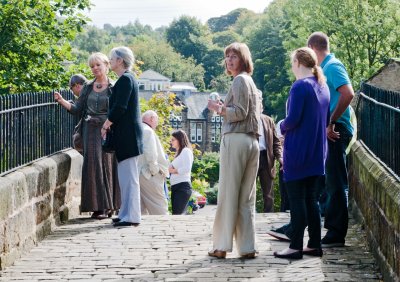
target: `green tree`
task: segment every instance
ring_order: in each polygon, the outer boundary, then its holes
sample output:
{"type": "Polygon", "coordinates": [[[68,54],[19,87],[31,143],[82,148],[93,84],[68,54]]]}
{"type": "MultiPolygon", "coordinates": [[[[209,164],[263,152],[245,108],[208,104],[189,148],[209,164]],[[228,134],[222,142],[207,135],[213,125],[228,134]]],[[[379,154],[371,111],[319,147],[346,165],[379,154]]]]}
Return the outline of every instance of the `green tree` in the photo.
{"type": "Polygon", "coordinates": [[[160,40],[147,36],[139,36],[134,39],[132,48],[138,60],[143,61],[142,69],[145,70],[151,69],[160,73],[176,81],[186,82],[187,81],[193,82],[196,87],[200,89],[204,89],[204,68],[200,65],[197,66],[193,58],[185,58],[181,55],[173,50],[173,49],[166,41],[160,40]]]}
{"type": "Polygon", "coordinates": [[[208,50],[202,59],[202,63],[205,69],[205,73],[204,80],[208,88],[210,87],[210,83],[213,78],[218,76],[223,73],[224,69],[223,61],[224,57],[224,53],[222,48],[215,46],[210,46],[208,50]]]}
{"type": "Polygon", "coordinates": [[[59,87],[68,81],[64,71],[64,62],[72,59],[70,42],[85,23],[87,19],[80,11],[90,6],[89,0],[11,0],[9,1],[1,1],[0,10],[0,93],[14,93],[27,91],[50,90],[59,87]]]}
{"type": "Polygon", "coordinates": [[[287,9],[291,24],[285,32],[285,45],[287,49],[295,49],[306,44],[307,37],[314,31],[324,31],[330,38],[331,50],[345,65],[355,88],[358,88],[361,81],[369,77],[381,67],[391,57],[396,57],[400,55],[400,2],[396,0],[334,0],[330,1],[316,0],[295,0],[288,2],[287,9]]]}
{"type": "Polygon", "coordinates": [[[219,16],[221,17],[216,17],[210,18],[207,22],[207,24],[212,32],[217,33],[215,32],[220,32],[228,30],[236,23],[239,17],[243,14],[251,13],[255,14],[254,13],[247,9],[243,8],[239,8],[232,11],[225,15],[219,16]]]}
{"type": "Polygon", "coordinates": [[[233,42],[237,42],[241,41],[241,39],[240,35],[235,32],[231,30],[225,30],[227,31],[218,32],[213,34],[212,36],[212,40],[213,44],[219,47],[224,48],[233,42]]]}
{"type": "Polygon", "coordinates": [[[200,64],[202,59],[211,43],[211,39],[209,36],[209,31],[207,26],[203,25],[200,21],[193,17],[185,16],[181,16],[178,20],[174,20],[166,30],[166,38],[168,42],[177,52],[181,54],[186,58],[193,57],[198,65],[200,64]]]}
{"type": "Polygon", "coordinates": [[[263,91],[263,97],[264,111],[269,115],[273,115],[280,119],[285,118],[285,105],[287,98],[289,88],[291,84],[290,77],[288,73],[288,55],[283,43],[285,39],[281,34],[281,30],[285,29],[288,23],[288,19],[284,10],[287,0],[279,0],[271,3],[257,25],[248,33],[249,47],[252,53],[254,64],[254,71],[253,78],[258,88],[263,91]]]}
{"type": "Polygon", "coordinates": [[[82,51],[86,51],[86,53],[90,54],[94,52],[100,52],[104,49],[106,45],[111,43],[111,39],[108,32],[104,29],[100,29],[94,26],[86,26],[84,31],[76,36],[75,40],[74,40],[73,44],[78,50],[82,51]]]}
{"type": "Polygon", "coordinates": [[[228,91],[231,85],[231,77],[225,74],[221,74],[216,77],[213,77],[210,83],[210,89],[211,91],[215,91],[219,93],[228,93],[228,91]]]}

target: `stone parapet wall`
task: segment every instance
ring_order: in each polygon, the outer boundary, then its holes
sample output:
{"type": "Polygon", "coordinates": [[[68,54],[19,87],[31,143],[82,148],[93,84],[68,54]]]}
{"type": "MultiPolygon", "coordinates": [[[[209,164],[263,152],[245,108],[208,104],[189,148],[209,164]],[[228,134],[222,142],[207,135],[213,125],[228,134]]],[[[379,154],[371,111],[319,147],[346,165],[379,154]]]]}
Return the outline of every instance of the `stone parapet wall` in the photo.
{"type": "Polygon", "coordinates": [[[76,150],[69,150],[50,157],[43,159],[0,178],[0,269],[10,265],[25,252],[29,250],[50,233],[55,226],[79,214],[80,196],[81,170],[83,158],[76,150]]]}
{"type": "Polygon", "coordinates": [[[358,212],[365,228],[368,240],[381,269],[385,281],[399,281],[400,273],[400,182],[383,166],[371,155],[360,142],[356,142],[351,149],[349,161],[349,169],[350,195],[353,200],[353,210],[358,212]]]}

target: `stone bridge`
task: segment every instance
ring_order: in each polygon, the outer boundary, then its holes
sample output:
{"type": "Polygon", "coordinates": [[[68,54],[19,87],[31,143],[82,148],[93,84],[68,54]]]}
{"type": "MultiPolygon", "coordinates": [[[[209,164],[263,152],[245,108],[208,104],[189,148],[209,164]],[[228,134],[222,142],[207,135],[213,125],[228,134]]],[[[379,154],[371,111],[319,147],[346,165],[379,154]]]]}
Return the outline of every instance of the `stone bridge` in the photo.
{"type": "Polygon", "coordinates": [[[0,244],[1,248],[0,265],[0,281],[73,281],[77,280],[92,281],[340,281],[399,281],[399,190],[399,182],[389,173],[357,142],[352,148],[350,160],[351,166],[351,222],[345,248],[326,249],[323,258],[306,257],[298,262],[273,258],[273,251],[283,248],[287,243],[280,242],[267,235],[266,231],[289,220],[288,213],[257,214],[257,239],[259,255],[255,260],[242,260],[233,252],[224,261],[208,257],[207,252],[211,247],[212,224],[215,206],[209,206],[192,216],[145,216],[142,224],[136,228],[113,228],[109,220],[98,221],[89,219],[87,215],[79,215],[79,208],[81,156],[73,149],[45,159],[0,178],[0,244]]]}

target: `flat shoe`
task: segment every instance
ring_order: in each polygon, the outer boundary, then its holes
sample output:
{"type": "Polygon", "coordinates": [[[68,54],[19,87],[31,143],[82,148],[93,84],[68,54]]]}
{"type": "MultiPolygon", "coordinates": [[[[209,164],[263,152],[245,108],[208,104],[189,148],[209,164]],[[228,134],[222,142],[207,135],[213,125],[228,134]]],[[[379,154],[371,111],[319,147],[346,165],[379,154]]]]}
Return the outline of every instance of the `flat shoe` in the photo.
{"type": "Polygon", "coordinates": [[[120,221],[113,224],[114,227],[122,227],[131,226],[135,226],[135,227],[139,225],[139,223],[134,223],[122,221],[120,221]]]}
{"type": "Polygon", "coordinates": [[[274,252],[274,256],[278,258],[293,259],[302,259],[303,255],[303,252],[300,250],[289,254],[279,254],[278,252],[274,252]]]}
{"type": "Polygon", "coordinates": [[[251,252],[253,253],[249,253],[242,255],[241,256],[242,259],[252,259],[256,258],[258,253],[256,252],[251,252]]]}
{"type": "Polygon", "coordinates": [[[91,216],[92,219],[96,219],[100,220],[108,218],[107,217],[107,215],[100,213],[93,213],[91,216]]]}
{"type": "Polygon", "coordinates": [[[323,250],[320,248],[316,248],[318,249],[307,250],[303,250],[303,255],[307,255],[311,256],[322,257],[323,255],[323,250]]]}
{"type": "Polygon", "coordinates": [[[113,218],[112,221],[114,223],[120,222],[121,220],[121,219],[117,217],[118,218],[113,218]]]}
{"type": "Polygon", "coordinates": [[[226,256],[226,251],[221,251],[215,250],[213,251],[209,251],[208,254],[209,256],[219,258],[225,258],[226,256]]]}
{"type": "Polygon", "coordinates": [[[286,234],[277,232],[272,230],[268,231],[266,233],[271,236],[281,241],[291,242],[289,241],[291,241],[289,237],[286,234]]]}

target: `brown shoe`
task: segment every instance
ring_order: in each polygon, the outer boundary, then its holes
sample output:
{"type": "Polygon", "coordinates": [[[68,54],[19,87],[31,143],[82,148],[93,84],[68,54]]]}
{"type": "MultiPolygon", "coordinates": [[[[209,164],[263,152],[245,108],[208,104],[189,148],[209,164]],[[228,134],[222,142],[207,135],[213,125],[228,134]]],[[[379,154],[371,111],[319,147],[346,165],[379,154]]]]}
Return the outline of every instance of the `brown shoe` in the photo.
{"type": "Polygon", "coordinates": [[[226,256],[226,251],[223,251],[215,250],[213,251],[209,251],[208,254],[209,256],[219,258],[225,258],[226,256]]]}
{"type": "Polygon", "coordinates": [[[242,259],[253,259],[257,257],[258,252],[251,252],[253,253],[249,253],[242,255],[241,256],[242,259]]]}

